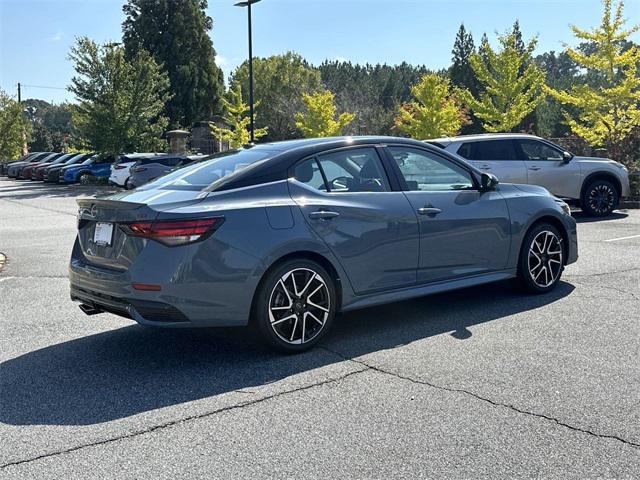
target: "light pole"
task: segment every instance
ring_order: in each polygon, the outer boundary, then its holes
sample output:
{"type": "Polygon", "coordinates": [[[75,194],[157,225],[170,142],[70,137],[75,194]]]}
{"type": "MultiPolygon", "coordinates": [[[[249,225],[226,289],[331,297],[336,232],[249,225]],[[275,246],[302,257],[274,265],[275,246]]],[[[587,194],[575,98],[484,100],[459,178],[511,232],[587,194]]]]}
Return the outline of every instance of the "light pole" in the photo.
{"type": "Polygon", "coordinates": [[[252,26],[251,5],[262,0],[245,0],[235,4],[235,6],[242,7],[247,7],[248,15],[248,37],[249,59],[249,66],[248,70],[249,76],[249,99],[250,121],[250,142],[254,144],[254,102],[253,81],[252,48],[252,26]]]}

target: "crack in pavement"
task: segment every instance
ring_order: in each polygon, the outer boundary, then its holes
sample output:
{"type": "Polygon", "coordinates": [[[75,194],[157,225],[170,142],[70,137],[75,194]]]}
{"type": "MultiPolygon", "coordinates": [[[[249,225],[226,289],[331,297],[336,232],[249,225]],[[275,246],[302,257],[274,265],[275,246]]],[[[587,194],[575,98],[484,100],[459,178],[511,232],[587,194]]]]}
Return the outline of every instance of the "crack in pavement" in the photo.
{"type": "MultiPolygon", "coordinates": [[[[319,382],[288,390],[279,392],[260,398],[239,403],[200,414],[185,417],[149,427],[132,432],[126,434],[72,447],[62,450],[47,453],[25,459],[12,461],[4,464],[0,464],[0,470],[13,466],[17,466],[33,462],[39,460],[69,453],[95,446],[103,445],[135,437],[184,423],[212,416],[221,413],[247,407],[286,395],[311,389],[316,387],[339,382],[351,376],[371,370],[370,368],[365,366],[365,368],[347,373],[338,377],[324,380],[319,382]]],[[[232,392],[248,393],[246,390],[240,389],[232,392]]]]}
{"type": "Polygon", "coordinates": [[[384,374],[419,385],[428,386],[436,389],[453,393],[461,393],[490,404],[497,407],[503,407],[518,413],[547,420],[555,423],[560,426],[567,428],[573,431],[583,433],[598,438],[615,440],[635,448],[640,448],[640,443],[636,443],[625,439],[616,435],[602,434],[566,423],[554,417],[521,409],[513,405],[499,402],[482,396],[471,391],[460,388],[442,386],[424,380],[420,380],[383,369],[383,368],[372,365],[364,361],[350,358],[323,345],[319,347],[340,357],[346,361],[353,362],[366,367],[373,371],[384,374]]]}

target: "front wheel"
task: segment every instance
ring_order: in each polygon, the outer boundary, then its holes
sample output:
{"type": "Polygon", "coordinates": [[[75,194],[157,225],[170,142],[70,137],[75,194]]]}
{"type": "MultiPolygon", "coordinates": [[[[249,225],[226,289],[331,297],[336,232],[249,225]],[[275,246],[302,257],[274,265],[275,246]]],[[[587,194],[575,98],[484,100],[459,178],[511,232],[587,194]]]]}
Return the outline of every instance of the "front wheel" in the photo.
{"type": "Polygon", "coordinates": [[[524,289],[532,293],[545,293],[553,290],[559,281],[564,268],[565,252],[562,236],[556,227],[547,223],[542,223],[533,227],[526,235],[521,248],[518,269],[518,278],[524,289]]]}
{"type": "Polygon", "coordinates": [[[254,304],[253,319],[263,338],[270,346],[281,351],[292,353],[301,352],[307,350],[319,342],[329,329],[334,319],[336,310],[336,294],[333,279],[323,267],[315,262],[303,259],[292,259],[285,262],[268,272],[258,288],[256,300],[254,304]]]}
{"type": "Polygon", "coordinates": [[[591,216],[605,216],[610,214],[618,204],[619,196],[617,189],[612,183],[606,180],[596,180],[588,185],[582,194],[581,205],[584,212],[591,216]]]}

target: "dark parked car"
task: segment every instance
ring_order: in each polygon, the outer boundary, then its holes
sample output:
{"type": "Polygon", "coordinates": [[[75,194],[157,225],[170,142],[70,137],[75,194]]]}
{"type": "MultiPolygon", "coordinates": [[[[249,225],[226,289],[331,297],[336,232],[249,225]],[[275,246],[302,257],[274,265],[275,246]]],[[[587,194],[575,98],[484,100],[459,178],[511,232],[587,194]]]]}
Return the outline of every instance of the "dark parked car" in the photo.
{"type": "Polygon", "coordinates": [[[49,156],[55,154],[52,152],[39,152],[28,156],[25,160],[13,162],[7,165],[6,169],[7,176],[10,178],[16,178],[21,170],[22,167],[28,164],[38,163],[45,158],[49,156]]]}
{"type": "Polygon", "coordinates": [[[42,152],[33,152],[22,156],[17,160],[0,160],[0,176],[4,176],[7,175],[7,170],[10,165],[15,164],[21,162],[29,161],[29,159],[42,152]]]}
{"type": "Polygon", "coordinates": [[[43,180],[43,174],[46,168],[63,164],[75,155],[74,153],[68,153],[58,157],[53,161],[49,163],[43,163],[35,165],[31,169],[31,180],[43,180]]]}
{"type": "Polygon", "coordinates": [[[59,177],[61,170],[65,167],[80,164],[94,155],[93,153],[81,153],[75,154],[69,158],[63,163],[46,167],[43,176],[43,180],[46,182],[52,182],[56,183],[59,181],[59,177]]]}
{"type": "Polygon", "coordinates": [[[331,326],[335,313],[516,277],[529,292],[547,293],[557,285],[565,265],[578,259],[576,225],[567,205],[538,186],[499,184],[495,176],[479,171],[457,156],[422,142],[394,137],[339,137],[264,144],[228,152],[179,169],[135,190],[101,198],[79,199],[78,232],[70,262],[71,296],[87,314],[111,312],[147,325],[167,327],[199,327],[245,325],[252,321],[271,345],[285,351],[301,351],[317,343],[331,326]]]}
{"type": "Polygon", "coordinates": [[[17,178],[22,179],[31,179],[31,173],[33,169],[41,165],[51,164],[53,161],[66,154],[62,153],[53,153],[41,159],[37,162],[30,162],[22,166],[18,170],[17,178]]]}
{"type": "Polygon", "coordinates": [[[148,157],[138,158],[134,164],[130,168],[130,175],[126,185],[127,189],[135,188],[163,175],[173,170],[189,164],[192,160],[186,156],[176,155],[156,155],[148,157]]]}

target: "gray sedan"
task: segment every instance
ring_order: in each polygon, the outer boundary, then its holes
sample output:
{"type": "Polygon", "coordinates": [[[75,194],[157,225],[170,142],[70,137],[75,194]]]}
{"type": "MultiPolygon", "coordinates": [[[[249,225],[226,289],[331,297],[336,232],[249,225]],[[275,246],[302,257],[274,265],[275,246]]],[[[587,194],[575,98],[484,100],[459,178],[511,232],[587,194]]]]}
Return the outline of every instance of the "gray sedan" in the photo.
{"type": "Polygon", "coordinates": [[[163,327],[195,327],[255,325],[269,344],[283,351],[302,351],[316,344],[328,332],[336,313],[515,277],[528,293],[547,293],[557,285],[566,264],[577,261],[576,224],[566,204],[538,186],[499,184],[495,176],[477,170],[457,156],[421,142],[393,137],[339,137],[264,144],[228,152],[172,172],[138,189],[99,199],[79,199],[78,233],[70,264],[71,296],[87,314],[109,312],[130,318],[142,324],[163,327]]]}
{"type": "Polygon", "coordinates": [[[153,155],[146,157],[138,158],[134,164],[130,168],[130,175],[125,187],[129,189],[135,188],[163,175],[175,169],[191,163],[191,161],[188,157],[180,155],[153,155]]]}

